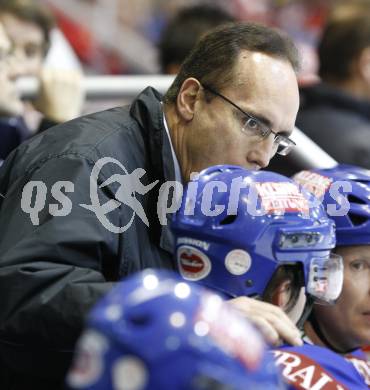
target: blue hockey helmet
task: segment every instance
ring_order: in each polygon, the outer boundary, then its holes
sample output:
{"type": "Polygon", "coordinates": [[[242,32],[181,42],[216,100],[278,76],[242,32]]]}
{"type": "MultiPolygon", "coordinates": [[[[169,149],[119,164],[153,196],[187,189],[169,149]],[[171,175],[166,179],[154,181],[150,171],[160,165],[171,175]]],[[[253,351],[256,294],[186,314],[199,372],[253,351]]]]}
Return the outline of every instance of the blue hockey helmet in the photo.
{"type": "Polygon", "coordinates": [[[266,171],[250,171],[237,166],[220,165],[206,169],[188,184],[181,207],[174,217],[172,225],[176,243],[176,254],[179,271],[186,280],[197,281],[230,297],[247,296],[257,296],[262,297],[275,271],[282,265],[300,265],[303,275],[306,292],[313,297],[324,301],[333,302],[338,298],[342,285],[343,275],[341,258],[330,253],[335,244],[334,224],[326,215],[324,209],[309,192],[303,191],[290,179],[279,174],[266,171]]]}
{"type": "Polygon", "coordinates": [[[336,240],[338,246],[365,245],[370,245],[370,170],[350,165],[342,164],[329,169],[317,169],[306,171],[301,171],[294,176],[294,180],[320,198],[329,216],[336,223],[336,240]]]}
{"type": "Polygon", "coordinates": [[[133,276],[118,284],[93,310],[88,321],[88,327],[78,342],[76,357],[67,378],[67,384],[72,389],[163,390],[220,389],[271,389],[282,388],[281,381],[271,355],[267,352],[262,338],[255,328],[223,301],[221,297],[195,284],[188,285],[179,276],[167,271],[146,270],[133,276]]]}

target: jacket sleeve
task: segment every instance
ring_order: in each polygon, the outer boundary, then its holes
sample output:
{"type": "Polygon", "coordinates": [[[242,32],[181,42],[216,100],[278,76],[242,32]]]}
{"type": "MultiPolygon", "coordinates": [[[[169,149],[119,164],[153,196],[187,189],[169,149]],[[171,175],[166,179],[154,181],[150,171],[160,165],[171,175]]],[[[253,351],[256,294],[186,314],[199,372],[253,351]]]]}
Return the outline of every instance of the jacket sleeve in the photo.
{"type": "MultiPolygon", "coordinates": [[[[80,204],[90,204],[90,175],[93,162],[74,154],[67,155],[50,158],[28,174],[11,177],[0,210],[0,343],[9,343],[25,348],[37,346],[48,350],[65,351],[71,350],[82,328],[87,313],[97,300],[112,287],[113,281],[117,278],[119,266],[119,236],[105,229],[92,211],[80,206],[80,204]],[[69,181],[73,183],[73,191],[63,193],[70,199],[70,203],[52,186],[59,181],[69,181]],[[25,193],[25,185],[31,181],[45,183],[38,188],[34,187],[32,202],[28,202],[25,193]],[[37,210],[43,208],[37,213],[33,213],[33,222],[28,211],[37,204],[37,210]],[[41,187],[48,189],[43,199],[41,187]],[[68,204],[72,206],[69,214],[68,204]]],[[[105,189],[98,189],[100,204],[107,202],[114,195],[105,189]]],[[[112,223],[119,224],[120,213],[118,208],[109,214],[112,223]]]]}

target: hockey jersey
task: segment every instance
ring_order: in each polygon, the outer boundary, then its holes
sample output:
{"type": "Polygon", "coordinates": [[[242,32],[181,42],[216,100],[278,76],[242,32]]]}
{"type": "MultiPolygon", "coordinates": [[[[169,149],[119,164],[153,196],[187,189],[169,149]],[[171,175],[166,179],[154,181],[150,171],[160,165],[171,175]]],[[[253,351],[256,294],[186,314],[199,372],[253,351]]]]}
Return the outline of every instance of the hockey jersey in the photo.
{"type": "Polygon", "coordinates": [[[359,349],[345,355],[338,354],[330,349],[310,344],[305,342],[302,347],[282,346],[271,351],[274,355],[276,364],[281,370],[282,374],[290,389],[321,390],[358,390],[370,388],[370,362],[366,360],[366,355],[359,349]]]}

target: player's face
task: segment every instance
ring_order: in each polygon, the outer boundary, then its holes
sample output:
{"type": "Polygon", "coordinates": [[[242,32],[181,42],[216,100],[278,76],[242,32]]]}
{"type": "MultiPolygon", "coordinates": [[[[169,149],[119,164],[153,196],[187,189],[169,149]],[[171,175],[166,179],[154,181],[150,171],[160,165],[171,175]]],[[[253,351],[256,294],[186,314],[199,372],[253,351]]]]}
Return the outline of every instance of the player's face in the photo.
{"type": "Polygon", "coordinates": [[[343,351],[349,350],[361,346],[370,345],[370,245],[364,246],[352,246],[337,248],[337,253],[343,257],[344,263],[344,281],[342,293],[337,302],[334,306],[321,306],[317,305],[315,308],[315,316],[325,336],[332,345],[343,351]]]}

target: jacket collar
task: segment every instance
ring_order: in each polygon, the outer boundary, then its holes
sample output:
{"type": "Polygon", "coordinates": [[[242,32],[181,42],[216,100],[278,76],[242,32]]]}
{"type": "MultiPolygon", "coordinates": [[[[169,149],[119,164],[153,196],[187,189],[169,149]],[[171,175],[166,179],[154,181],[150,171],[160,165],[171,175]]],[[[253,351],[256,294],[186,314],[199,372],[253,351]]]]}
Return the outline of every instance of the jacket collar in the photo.
{"type": "MultiPolygon", "coordinates": [[[[171,146],[165,128],[163,117],[163,109],[161,103],[162,96],[154,89],[149,87],[142,91],[133,102],[130,109],[130,113],[135,119],[139,123],[143,136],[147,143],[148,156],[147,157],[149,162],[148,167],[151,171],[149,175],[159,180],[158,189],[165,181],[175,181],[175,170],[171,150],[171,146]]],[[[159,243],[161,248],[169,252],[173,253],[174,245],[174,239],[169,227],[170,220],[170,216],[167,217],[167,225],[161,226],[160,231],[159,243]]],[[[157,197],[159,192],[154,192],[157,197]]]]}

